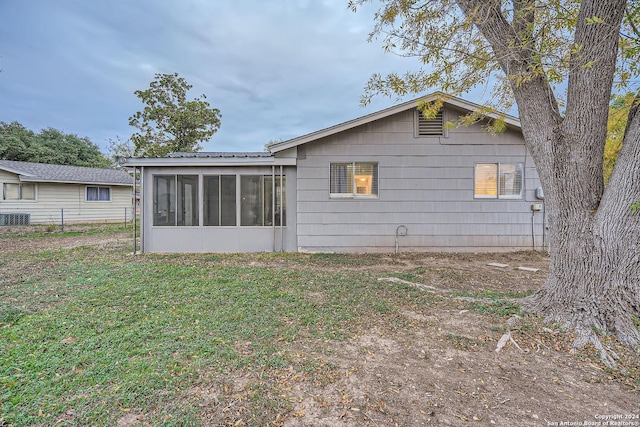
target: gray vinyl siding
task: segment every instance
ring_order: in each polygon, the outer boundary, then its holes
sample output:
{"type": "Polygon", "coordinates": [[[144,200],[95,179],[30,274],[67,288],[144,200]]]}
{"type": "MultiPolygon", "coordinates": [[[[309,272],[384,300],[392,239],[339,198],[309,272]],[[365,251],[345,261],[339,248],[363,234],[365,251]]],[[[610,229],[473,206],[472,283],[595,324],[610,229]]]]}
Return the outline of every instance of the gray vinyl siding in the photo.
{"type": "Polygon", "coordinates": [[[132,206],[132,187],[125,185],[116,185],[50,183],[36,182],[36,200],[2,200],[2,183],[20,183],[17,175],[0,170],[0,213],[28,213],[32,224],[60,223],[63,214],[65,223],[84,223],[108,221],[109,222],[124,221],[126,208],[127,220],[131,220],[132,206]],[[110,201],[86,202],[86,186],[110,187],[110,201]]]}
{"type": "MultiPolygon", "coordinates": [[[[389,252],[395,250],[395,237],[397,226],[407,226],[408,235],[399,237],[400,249],[420,251],[493,251],[527,249],[533,248],[531,203],[537,202],[534,191],[539,185],[535,167],[525,148],[521,134],[511,130],[499,135],[490,135],[479,125],[450,129],[442,137],[414,137],[414,111],[410,110],[306,144],[298,148],[298,176],[297,211],[298,247],[299,251],[389,252]],[[523,199],[514,200],[496,199],[474,199],[474,168],[476,163],[499,163],[525,163],[525,191],[523,199]],[[336,162],[378,162],[378,199],[330,199],[329,194],[329,164],[336,162]]],[[[542,212],[532,216],[536,245],[542,244],[542,212]]],[[[446,111],[446,120],[455,120],[455,111],[446,111]]]]}

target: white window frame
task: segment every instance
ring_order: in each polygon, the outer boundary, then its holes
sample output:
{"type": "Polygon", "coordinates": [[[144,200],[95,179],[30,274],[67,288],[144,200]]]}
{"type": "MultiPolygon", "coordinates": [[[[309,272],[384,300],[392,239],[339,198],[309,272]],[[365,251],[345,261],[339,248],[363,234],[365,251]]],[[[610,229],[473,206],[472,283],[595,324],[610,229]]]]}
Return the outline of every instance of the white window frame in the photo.
{"type": "Polygon", "coordinates": [[[474,165],[474,173],[473,177],[474,187],[474,199],[487,199],[494,200],[498,199],[507,200],[521,200],[524,198],[525,184],[525,170],[524,163],[496,162],[476,162],[474,165]],[[477,189],[476,170],[479,165],[495,165],[497,169],[496,182],[496,195],[489,195],[477,194],[477,189]],[[521,182],[519,194],[501,194],[500,181],[501,170],[503,166],[511,166],[518,170],[519,168],[521,175],[521,182]]]}
{"type": "Polygon", "coordinates": [[[85,187],[85,201],[88,203],[107,203],[112,201],[112,194],[111,187],[105,186],[89,185],[85,187]],[[96,188],[98,192],[97,194],[99,199],[95,200],[89,200],[89,196],[88,196],[90,187],[91,188],[96,188]],[[100,193],[101,189],[104,190],[104,189],[108,190],[109,197],[108,200],[100,200],[100,193]]]}
{"type": "Polygon", "coordinates": [[[379,199],[379,162],[357,161],[359,162],[331,162],[329,166],[330,175],[329,182],[329,195],[330,199],[379,199]],[[332,192],[332,172],[334,168],[334,165],[344,165],[349,166],[350,164],[354,172],[357,166],[358,165],[373,165],[373,169],[371,187],[376,189],[376,194],[358,194],[357,191],[356,174],[352,173],[350,177],[352,181],[351,186],[353,191],[349,192],[332,192]]]}

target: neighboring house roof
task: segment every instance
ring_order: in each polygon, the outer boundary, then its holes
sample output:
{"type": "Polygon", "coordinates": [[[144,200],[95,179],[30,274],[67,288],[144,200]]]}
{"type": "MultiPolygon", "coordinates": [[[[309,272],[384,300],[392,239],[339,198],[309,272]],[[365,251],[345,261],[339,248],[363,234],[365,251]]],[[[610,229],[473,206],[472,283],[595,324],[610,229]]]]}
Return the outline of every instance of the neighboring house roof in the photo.
{"type": "MultiPolygon", "coordinates": [[[[271,145],[269,149],[272,154],[332,135],[408,110],[417,108],[420,102],[431,102],[441,98],[445,104],[443,105],[470,112],[475,111],[482,108],[482,106],[441,92],[434,92],[434,93],[376,112],[327,128],[298,137],[271,145]]],[[[518,130],[522,129],[518,118],[513,116],[496,113],[497,114],[486,114],[490,118],[496,118],[500,117],[505,120],[507,125],[518,130]]]]}
{"type": "Polygon", "coordinates": [[[133,185],[133,179],[127,172],[122,170],[106,169],[59,165],[16,161],[0,160],[0,169],[8,172],[18,174],[20,181],[28,182],[44,182],[67,183],[99,184],[110,185],[133,185]]]}

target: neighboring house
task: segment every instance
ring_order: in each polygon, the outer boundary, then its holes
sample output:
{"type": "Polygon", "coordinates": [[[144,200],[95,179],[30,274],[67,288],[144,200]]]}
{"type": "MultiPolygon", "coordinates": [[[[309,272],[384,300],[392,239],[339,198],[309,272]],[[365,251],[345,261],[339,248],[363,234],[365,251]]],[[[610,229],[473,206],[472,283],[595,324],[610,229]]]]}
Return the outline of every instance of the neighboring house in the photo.
{"type": "MultiPolygon", "coordinates": [[[[131,158],[125,163],[140,172],[142,188],[141,250],[152,252],[233,252],[256,251],[371,252],[414,251],[498,251],[542,248],[544,233],[544,207],[535,166],[525,147],[518,118],[506,116],[507,131],[496,135],[489,134],[480,123],[465,127],[450,127],[445,125],[479,107],[458,98],[448,97],[443,109],[434,119],[427,120],[417,111],[418,101],[412,101],[297,138],[271,145],[268,153],[176,153],[166,158],[131,158]]],[[[434,94],[423,99],[433,99],[443,94],[434,94]]]]}
{"type": "Polygon", "coordinates": [[[103,169],[14,161],[0,160],[0,225],[12,225],[60,222],[64,215],[64,223],[75,222],[120,221],[124,218],[126,208],[130,216],[132,211],[132,192],[133,178],[126,172],[121,170],[103,169]]]}

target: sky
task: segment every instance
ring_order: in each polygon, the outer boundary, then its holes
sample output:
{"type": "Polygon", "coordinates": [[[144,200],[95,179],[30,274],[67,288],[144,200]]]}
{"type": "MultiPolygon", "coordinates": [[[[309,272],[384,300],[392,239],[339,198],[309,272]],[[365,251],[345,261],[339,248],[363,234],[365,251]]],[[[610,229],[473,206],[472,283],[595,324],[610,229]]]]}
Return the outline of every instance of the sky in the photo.
{"type": "Polygon", "coordinates": [[[372,73],[403,72],[418,69],[417,60],[383,52],[382,41],[366,42],[372,28],[375,4],[353,13],[345,0],[0,0],[0,122],[17,122],[34,131],[50,127],[88,138],[106,152],[109,139],[127,139],[136,130],[128,125],[128,118],[144,107],[133,91],[147,89],[156,73],[177,73],[194,86],[187,96],[191,99],[204,95],[209,103],[221,111],[221,128],[211,139],[203,144],[203,151],[262,151],[268,142],[290,139],[353,119],[393,105],[403,100],[378,96],[367,108],[360,107],[360,98],[372,73]]]}

